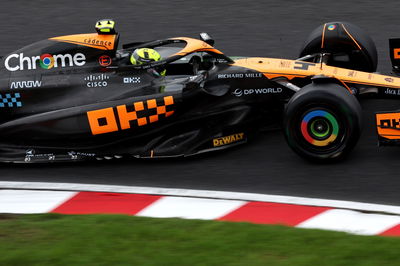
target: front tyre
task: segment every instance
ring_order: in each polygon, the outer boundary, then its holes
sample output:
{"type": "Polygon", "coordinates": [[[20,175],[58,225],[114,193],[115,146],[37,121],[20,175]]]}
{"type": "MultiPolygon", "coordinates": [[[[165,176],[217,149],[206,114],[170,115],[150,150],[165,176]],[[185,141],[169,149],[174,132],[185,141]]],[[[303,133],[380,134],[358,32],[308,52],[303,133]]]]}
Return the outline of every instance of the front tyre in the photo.
{"type": "Polygon", "coordinates": [[[359,138],[361,131],[361,108],[356,98],[347,90],[343,87],[333,83],[325,84],[311,84],[304,87],[293,96],[286,107],[284,114],[284,120],[283,124],[284,132],[288,145],[298,154],[304,158],[315,161],[330,161],[342,159],[353,149],[359,138]]]}

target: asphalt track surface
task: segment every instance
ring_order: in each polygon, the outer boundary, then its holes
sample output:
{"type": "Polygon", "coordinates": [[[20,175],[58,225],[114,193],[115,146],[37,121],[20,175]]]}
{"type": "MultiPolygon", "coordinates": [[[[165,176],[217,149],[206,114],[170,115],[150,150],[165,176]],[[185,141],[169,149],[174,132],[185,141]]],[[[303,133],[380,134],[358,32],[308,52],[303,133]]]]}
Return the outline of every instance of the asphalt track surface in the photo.
{"type": "MultiPolygon", "coordinates": [[[[1,54],[5,54],[32,42],[58,35],[92,32],[95,21],[101,18],[113,18],[117,20],[117,28],[121,35],[120,43],[178,36],[196,36],[200,32],[206,31],[216,39],[216,47],[229,55],[238,55],[295,58],[303,41],[308,33],[322,23],[332,21],[349,21],[367,30],[376,43],[379,55],[379,72],[390,72],[387,38],[400,36],[399,16],[400,8],[398,1],[301,1],[245,1],[241,0],[227,1],[127,1],[39,1],[16,0],[2,2],[2,9],[0,18],[1,54]]],[[[378,148],[373,123],[373,112],[377,110],[391,110],[400,107],[400,102],[383,100],[364,100],[362,104],[364,111],[364,134],[351,156],[344,162],[326,165],[311,164],[298,157],[288,148],[280,131],[264,133],[256,140],[246,145],[222,152],[187,159],[150,161],[137,160],[111,161],[86,164],[81,163],[44,165],[0,165],[0,181],[28,181],[61,182],[166,187],[263,193],[293,196],[300,196],[399,205],[400,172],[400,148],[378,148]]]]}

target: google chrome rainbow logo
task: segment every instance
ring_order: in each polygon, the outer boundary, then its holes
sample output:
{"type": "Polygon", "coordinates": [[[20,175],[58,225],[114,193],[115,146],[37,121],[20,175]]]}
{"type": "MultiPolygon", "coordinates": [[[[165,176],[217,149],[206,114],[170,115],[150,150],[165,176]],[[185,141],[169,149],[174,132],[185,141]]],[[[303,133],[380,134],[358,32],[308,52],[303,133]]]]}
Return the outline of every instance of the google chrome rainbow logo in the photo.
{"type": "Polygon", "coordinates": [[[50,54],[44,54],[40,56],[40,66],[44,69],[50,69],[54,67],[54,59],[52,55],[50,54]]]}

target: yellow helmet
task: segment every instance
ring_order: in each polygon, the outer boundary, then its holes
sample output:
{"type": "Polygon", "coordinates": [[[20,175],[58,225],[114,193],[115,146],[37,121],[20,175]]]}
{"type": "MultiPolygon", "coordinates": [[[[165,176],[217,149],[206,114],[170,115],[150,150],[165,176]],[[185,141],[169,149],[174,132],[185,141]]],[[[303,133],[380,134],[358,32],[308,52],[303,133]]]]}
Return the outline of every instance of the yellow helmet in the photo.
{"type": "Polygon", "coordinates": [[[161,56],[160,55],[156,50],[149,48],[137,48],[132,54],[130,58],[130,62],[134,65],[139,65],[152,62],[161,60],[161,56]]]}

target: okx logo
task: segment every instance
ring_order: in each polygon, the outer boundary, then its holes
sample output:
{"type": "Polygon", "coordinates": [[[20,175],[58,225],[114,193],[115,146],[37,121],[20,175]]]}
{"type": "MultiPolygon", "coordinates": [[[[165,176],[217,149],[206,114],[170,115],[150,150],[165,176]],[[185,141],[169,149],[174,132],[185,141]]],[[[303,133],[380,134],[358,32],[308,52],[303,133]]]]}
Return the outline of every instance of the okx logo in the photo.
{"type": "Polygon", "coordinates": [[[161,99],[149,99],[145,101],[139,101],[131,104],[112,107],[90,111],[87,112],[87,116],[92,134],[95,135],[129,129],[132,127],[139,127],[147,125],[168,117],[174,114],[174,100],[173,96],[166,96],[161,99]]]}
{"type": "Polygon", "coordinates": [[[54,55],[50,54],[43,54],[40,56],[35,56],[27,57],[22,53],[17,54],[12,54],[7,57],[4,62],[6,69],[10,71],[28,70],[37,69],[37,65],[44,69],[48,69],[60,67],[64,68],[68,66],[70,67],[75,66],[82,66],[86,64],[86,59],[85,55],[81,53],[71,54],[58,54],[54,55]]]}

